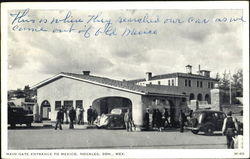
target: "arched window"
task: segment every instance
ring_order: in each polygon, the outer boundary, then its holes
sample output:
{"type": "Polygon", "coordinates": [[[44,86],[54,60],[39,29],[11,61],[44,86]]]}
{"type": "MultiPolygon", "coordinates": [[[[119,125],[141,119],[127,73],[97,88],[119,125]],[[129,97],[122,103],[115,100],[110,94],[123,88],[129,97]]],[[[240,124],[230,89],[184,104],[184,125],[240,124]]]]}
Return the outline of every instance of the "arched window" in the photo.
{"type": "Polygon", "coordinates": [[[210,104],[211,104],[211,100],[209,94],[206,94],[205,97],[205,101],[209,102],[207,103],[210,104]]]}
{"type": "Polygon", "coordinates": [[[189,99],[190,100],[194,100],[195,97],[193,93],[191,93],[189,99]]]}
{"type": "Polygon", "coordinates": [[[197,96],[197,100],[200,101],[204,100],[202,98],[202,94],[199,93],[197,96]]]}

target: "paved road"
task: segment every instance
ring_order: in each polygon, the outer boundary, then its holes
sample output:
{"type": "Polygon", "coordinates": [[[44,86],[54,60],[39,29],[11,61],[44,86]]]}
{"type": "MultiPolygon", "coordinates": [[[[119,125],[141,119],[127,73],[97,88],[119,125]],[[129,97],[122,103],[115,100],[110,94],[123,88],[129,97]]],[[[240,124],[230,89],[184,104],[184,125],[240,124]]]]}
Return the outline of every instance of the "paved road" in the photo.
{"type": "Polygon", "coordinates": [[[11,149],[92,149],[107,148],[118,149],[141,148],[145,149],[149,148],[152,149],[156,148],[169,149],[222,149],[226,148],[226,141],[225,137],[218,133],[213,136],[197,135],[192,134],[190,131],[186,131],[183,133],[178,132],[178,130],[167,130],[163,132],[152,131],[136,132],[127,132],[124,130],[117,130],[93,129],[88,129],[84,126],[78,126],[73,130],[68,129],[68,125],[64,125],[62,130],[55,130],[50,127],[45,127],[35,126],[32,128],[24,128],[20,127],[16,129],[8,129],[8,148],[11,149]]]}

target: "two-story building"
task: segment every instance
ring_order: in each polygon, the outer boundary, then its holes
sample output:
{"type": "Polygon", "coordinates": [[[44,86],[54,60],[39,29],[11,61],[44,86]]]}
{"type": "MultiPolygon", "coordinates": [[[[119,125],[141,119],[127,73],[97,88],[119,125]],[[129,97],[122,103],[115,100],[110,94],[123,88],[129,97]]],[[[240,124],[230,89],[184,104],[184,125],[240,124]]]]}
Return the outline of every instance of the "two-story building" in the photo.
{"type": "Polygon", "coordinates": [[[206,103],[210,104],[211,102],[211,97],[210,90],[214,88],[215,83],[219,81],[215,79],[210,77],[210,71],[206,70],[200,70],[200,66],[197,74],[193,74],[192,71],[192,66],[187,64],[186,69],[186,73],[178,73],[180,72],[152,76],[152,72],[148,72],[145,74],[147,74],[146,78],[139,79],[130,81],[131,82],[141,86],[147,86],[156,88],[160,89],[164,89],[168,90],[172,92],[179,93],[186,95],[187,99],[190,100],[197,100],[202,103],[206,103]]]}

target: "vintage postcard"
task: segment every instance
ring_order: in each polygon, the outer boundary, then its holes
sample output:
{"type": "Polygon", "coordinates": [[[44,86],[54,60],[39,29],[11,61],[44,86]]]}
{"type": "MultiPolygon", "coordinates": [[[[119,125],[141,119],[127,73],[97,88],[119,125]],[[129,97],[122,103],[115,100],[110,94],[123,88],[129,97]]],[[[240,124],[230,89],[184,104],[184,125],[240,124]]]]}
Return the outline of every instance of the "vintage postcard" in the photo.
{"type": "Polygon", "coordinates": [[[1,158],[249,158],[249,152],[249,15],[249,7],[247,2],[117,2],[45,3],[2,3],[1,8],[1,143],[1,158]]]}

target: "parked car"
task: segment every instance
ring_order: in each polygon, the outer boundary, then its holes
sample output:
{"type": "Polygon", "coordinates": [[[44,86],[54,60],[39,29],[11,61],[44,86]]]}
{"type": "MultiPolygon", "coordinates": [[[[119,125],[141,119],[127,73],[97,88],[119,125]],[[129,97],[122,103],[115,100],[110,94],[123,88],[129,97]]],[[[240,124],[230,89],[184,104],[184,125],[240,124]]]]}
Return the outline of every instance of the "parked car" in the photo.
{"type": "Polygon", "coordinates": [[[20,124],[20,125],[25,124],[28,126],[26,127],[31,127],[31,123],[33,122],[33,114],[28,114],[28,111],[23,108],[24,107],[14,106],[8,106],[8,125],[9,123],[12,128],[13,128],[17,125],[15,124],[20,124]]]}
{"type": "Polygon", "coordinates": [[[213,131],[221,131],[223,126],[223,122],[226,115],[225,113],[221,111],[207,110],[201,110],[194,112],[192,118],[189,120],[187,129],[191,129],[192,133],[197,134],[200,132],[205,132],[206,135],[211,135],[215,132],[213,131]]]}
{"type": "Polygon", "coordinates": [[[125,128],[124,118],[124,114],[126,113],[128,108],[126,107],[123,107],[119,108],[115,108],[111,110],[110,114],[102,114],[99,118],[96,123],[96,126],[99,128],[105,128],[109,129],[118,128],[125,128]]]}

